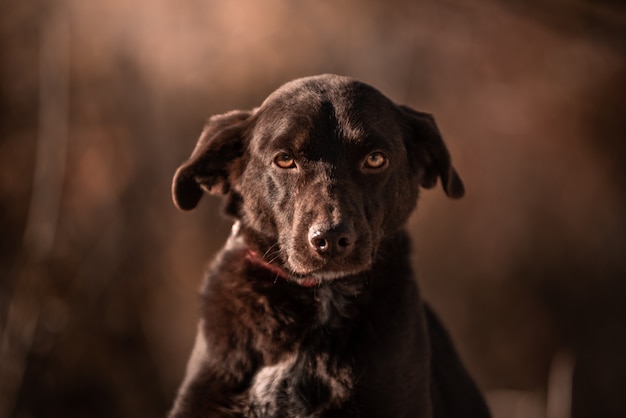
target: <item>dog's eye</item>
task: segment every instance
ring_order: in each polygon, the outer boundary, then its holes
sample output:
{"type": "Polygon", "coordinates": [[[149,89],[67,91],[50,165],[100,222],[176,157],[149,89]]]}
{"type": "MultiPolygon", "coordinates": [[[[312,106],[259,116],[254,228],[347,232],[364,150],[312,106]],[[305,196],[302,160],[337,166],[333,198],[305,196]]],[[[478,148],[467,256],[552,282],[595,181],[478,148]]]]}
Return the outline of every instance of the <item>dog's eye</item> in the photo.
{"type": "Polygon", "coordinates": [[[279,153],[274,159],[274,163],[279,167],[284,169],[288,169],[295,168],[296,166],[295,161],[292,156],[286,153],[279,153]]]}
{"type": "Polygon", "coordinates": [[[378,169],[383,167],[387,164],[387,159],[385,155],[381,152],[373,152],[367,156],[364,162],[365,168],[372,169],[378,169]]]}

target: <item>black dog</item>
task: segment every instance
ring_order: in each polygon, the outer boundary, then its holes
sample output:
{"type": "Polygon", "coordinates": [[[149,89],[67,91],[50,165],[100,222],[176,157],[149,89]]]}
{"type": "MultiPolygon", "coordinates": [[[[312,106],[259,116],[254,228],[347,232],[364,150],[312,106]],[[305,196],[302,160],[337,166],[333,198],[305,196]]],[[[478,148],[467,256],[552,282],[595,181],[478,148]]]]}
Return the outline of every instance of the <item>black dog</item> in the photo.
{"type": "Polygon", "coordinates": [[[202,314],[196,343],[185,378],[170,417],[486,417],[490,416],[483,398],[461,364],[444,329],[421,299],[409,262],[409,242],[404,226],[417,201],[419,187],[430,188],[440,179],[447,196],[460,199],[465,191],[431,115],[395,104],[369,85],[345,77],[325,75],[292,81],[271,94],[261,106],[251,111],[235,111],[210,118],[190,158],[178,169],[173,182],[174,201],[181,210],[194,209],[204,190],[226,196],[226,212],[236,219],[231,236],[208,273],[202,292],[202,314]]]}

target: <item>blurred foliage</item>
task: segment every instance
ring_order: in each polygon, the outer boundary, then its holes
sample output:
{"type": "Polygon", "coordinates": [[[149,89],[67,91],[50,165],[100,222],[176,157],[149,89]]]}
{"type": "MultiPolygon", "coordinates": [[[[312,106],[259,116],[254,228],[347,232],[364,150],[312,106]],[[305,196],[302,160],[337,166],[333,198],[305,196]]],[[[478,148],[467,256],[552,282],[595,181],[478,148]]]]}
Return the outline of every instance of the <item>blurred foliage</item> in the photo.
{"type": "Polygon", "coordinates": [[[224,241],[230,222],[219,215],[219,200],[206,198],[197,211],[185,215],[174,210],[169,193],[172,173],[191,151],[204,120],[211,114],[257,106],[268,93],[289,79],[324,72],[340,73],[365,80],[397,101],[434,113],[469,192],[461,202],[449,202],[438,189],[423,193],[419,210],[409,225],[416,241],[416,267],[425,296],[443,316],[472,372],[488,394],[496,417],[626,417],[626,332],[626,258],[626,172],[626,9],[617,1],[565,0],[516,2],[507,0],[357,1],[152,1],[6,0],[0,4],[0,392],[0,417],[163,417],[180,382],[193,339],[197,317],[196,289],[205,266],[224,241]]]}

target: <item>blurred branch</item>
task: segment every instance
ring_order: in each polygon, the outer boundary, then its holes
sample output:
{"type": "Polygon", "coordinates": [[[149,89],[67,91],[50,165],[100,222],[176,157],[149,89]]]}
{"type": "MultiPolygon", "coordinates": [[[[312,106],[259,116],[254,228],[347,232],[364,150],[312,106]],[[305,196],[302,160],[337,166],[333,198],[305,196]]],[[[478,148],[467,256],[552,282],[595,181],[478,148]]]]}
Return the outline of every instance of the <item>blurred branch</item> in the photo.
{"type": "Polygon", "coordinates": [[[39,119],[37,147],[31,198],[23,240],[24,252],[27,265],[17,278],[13,293],[9,300],[6,323],[0,334],[0,418],[10,416],[18,396],[36,332],[40,312],[42,289],[45,284],[40,282],[45,275],[40,274],[41,262],[48,258],[53,248],[60,208],[65,171],[68,135],[69,85],[69,59],[70,35],[68,14],[64,2],[59,1],[49,8],[40,9],[39,34],[39,119]]]}
{"type": "Polygon", "coordinates": [[[0,418],[7,418],[11,416],[21,385],[36,331],[40,313],[37,294],[32,287],[37,285],[41,275],[36,273],[34,269],[26,268],[20,275],[8,311],[6,325],[0,337],[0,418]]]}
{"type": "Polygon", "coordinates": [[[547,391],[547,418],[571,418],[573,374],[575,364],[575,359],[573,354],[564,351],[556,354],[552,362],[549,375],[547,391]]]}
{"type": "Polygon", "coordinates": [[[52,248],[55,237],[65,169],[68,133],[69,83],[69,60],[70,34],[68,16],[60,1],[51,13],[42,19],[40,34],[39,69],[40,78],[39,87],[39,116],[38,139],[33,185],[28,217],[24,237],[24,244],[28,253],[37,259],[44,258],[52,248]]]}

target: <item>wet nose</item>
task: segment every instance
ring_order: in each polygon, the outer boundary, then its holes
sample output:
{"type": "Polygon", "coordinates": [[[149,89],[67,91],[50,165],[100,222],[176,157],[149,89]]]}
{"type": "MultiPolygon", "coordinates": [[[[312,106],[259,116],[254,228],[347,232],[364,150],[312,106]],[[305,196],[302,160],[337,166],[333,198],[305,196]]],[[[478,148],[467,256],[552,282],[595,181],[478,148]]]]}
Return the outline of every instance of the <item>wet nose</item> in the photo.
{"type": "Polygon", "coordinates": [[[352,225],[344,223],[339,224],[331,227],[323,224],[317,224],[312,226],[309,230],[308,237],[310,246],[319,254],[326,257],[342,257],[347,255],[353,250],[355,242],[355,231],[352,225]]]}

